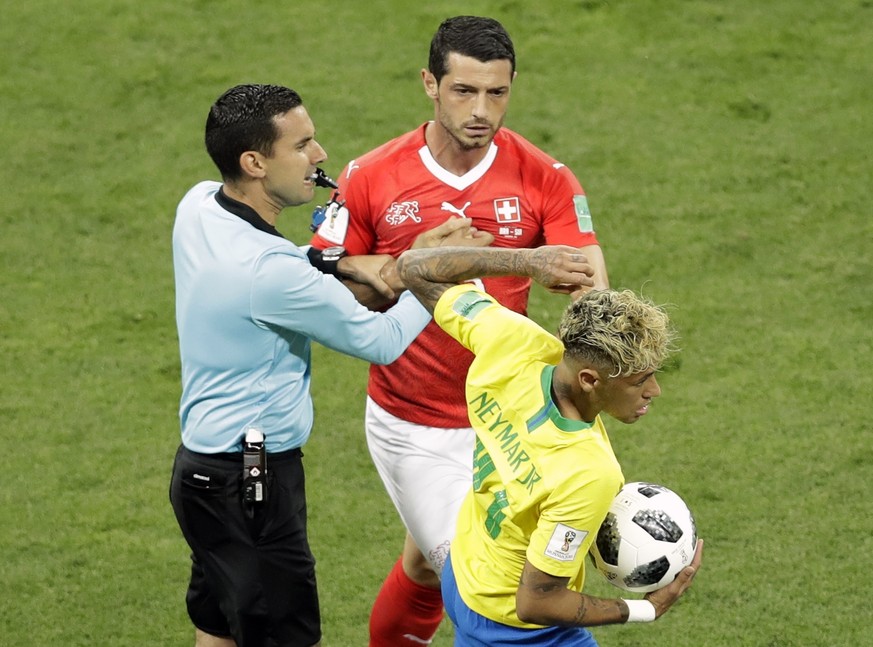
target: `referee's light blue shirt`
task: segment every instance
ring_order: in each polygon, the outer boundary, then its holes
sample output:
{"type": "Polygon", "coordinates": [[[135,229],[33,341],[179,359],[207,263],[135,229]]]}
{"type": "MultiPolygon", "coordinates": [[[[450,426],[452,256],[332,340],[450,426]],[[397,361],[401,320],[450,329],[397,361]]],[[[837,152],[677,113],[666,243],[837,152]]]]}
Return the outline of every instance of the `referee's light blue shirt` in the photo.
{"type": "Polygon", "coordinates": [[[303,446],[313,427],[313,408],[310,392],[311,370],[311,341],[373,363],[387,364],[397,359],[429,321],[431,317],[412,295],[404,292],[397,304],[385,313],[374,313],[362,306],[338,280],[313,268],[302,250],[284,238],[260,230],[242,218],[226,210],[215,199],[222,184],[202,181],[188,192],[178,206],[173,235],[177,322],[182,370],[182,392],[180,410],[182,443],[192,451],[206,453],[241,451],[241,440],[248,426],[257,427],[265,434],[268,452],[279,452],[303,446]]]}

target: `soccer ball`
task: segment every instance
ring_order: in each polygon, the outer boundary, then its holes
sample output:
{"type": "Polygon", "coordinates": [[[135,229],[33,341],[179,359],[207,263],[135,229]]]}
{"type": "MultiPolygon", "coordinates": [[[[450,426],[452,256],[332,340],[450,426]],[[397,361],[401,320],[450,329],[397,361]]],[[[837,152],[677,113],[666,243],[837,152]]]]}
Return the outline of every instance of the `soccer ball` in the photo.
{"type": "Polygon", "coordinates": [[[695,523],[691,512],[683,500],[674,492],[663,486],[644,482],[633,482],[625,485],[614,500],[590,549],[590,555],[595,566],[613,585],[631,592],[644,593],[656,590],[670,583],[680,571],[690,563],[694,555],[697,539],[695,523]]]}

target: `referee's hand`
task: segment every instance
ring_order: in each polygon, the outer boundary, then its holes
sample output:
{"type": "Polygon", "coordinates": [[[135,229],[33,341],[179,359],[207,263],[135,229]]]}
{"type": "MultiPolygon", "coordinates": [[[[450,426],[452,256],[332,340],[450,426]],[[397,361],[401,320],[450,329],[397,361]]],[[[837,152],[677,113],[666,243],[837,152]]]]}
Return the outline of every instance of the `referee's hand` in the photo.
{"type": "MultiPolygon", "coordinates": [[[[375,290],[381,296],[392,301],[396,296],[396,291],[388,282],[391,274],[384,272],[388,265],[394,266],[396,263],[392,256],[385,254],[378,255],[365,255],[345,256],[338,261],[337,269],[343,278],[347,278],[357,283],[369,286],[375,290]]],[[[402,284],[398,284],[398,290],[402,289],[402,284]]],[[[399,282],[399,278],[395,279],[399,282]]]]}

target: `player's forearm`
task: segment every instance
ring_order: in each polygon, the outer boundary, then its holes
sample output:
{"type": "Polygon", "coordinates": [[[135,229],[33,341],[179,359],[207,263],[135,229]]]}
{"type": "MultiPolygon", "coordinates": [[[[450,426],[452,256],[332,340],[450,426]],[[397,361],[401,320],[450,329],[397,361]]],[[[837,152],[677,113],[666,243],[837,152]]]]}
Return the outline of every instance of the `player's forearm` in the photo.
{"type": "Polygon", "coordinates": [[[418,249],[405,251],[398,260],[398,270],[401,279],[408,289],[412,290],[423,304],[432,310],[440,295],[453,284],[480,277],[509,276],[524,276],[532,278],[552,291],[570,293],[585,286],[593,287],[592,269],[584,255],[577,248],[556,245],[529,249],[475,248],[466,247],[418,249]]]}
{"type": "Polygon", "coordinates": [[[525,622],[547,626],[593,626],[626,622],[631,614],[628,605],[623,599],[607,599],[590,596],[567,588],[569,581],[569,577],[557,577],[540,570],[528,561],[525,565],[520,578],[516,598],[516,611],[519,618],[525,622]]]}
{"type": "Polygon", "coordinates": [[[604,255],[602,249],[599,245],[588,245],[580,248],[588,260],[594,271],[593,278],[595,283],[594,289],[609,289],[609,280],[604,255]]]}
{"type": "Polygon", "coordinates": [[[408,250],[401,255],[397,263],[397,272],[404,285],[410,290],[429,311],[433,312],[437,302],[443,293],[457,283],[482,276],[497,276],[512,275],[529,276],[532,271],[532,264],[526,261],[526,250],[519,250],[488,248],[462,248],[442,247],[436,248],[408,250]]]}
{"type": "Polygon", "coordinates": [[[623,600],[598,598],[564,588],[543,596],[528,596],[527,600],[519,596],[517,613],[520,619],[526,622],[547,626],[594,626],[623,623],[628,620],[628,606],[623,600]]]}
{"type": "Polygon", "coordinates": [[[482,276],[531,276],[535,268],[530,261],[530,250],[519,249],[453,247],[434,248],[409,250],[398,259],[398,270],[401,280],[407,287],[411,287],[410,282],[428,282],[454,284],[482,276]]]}

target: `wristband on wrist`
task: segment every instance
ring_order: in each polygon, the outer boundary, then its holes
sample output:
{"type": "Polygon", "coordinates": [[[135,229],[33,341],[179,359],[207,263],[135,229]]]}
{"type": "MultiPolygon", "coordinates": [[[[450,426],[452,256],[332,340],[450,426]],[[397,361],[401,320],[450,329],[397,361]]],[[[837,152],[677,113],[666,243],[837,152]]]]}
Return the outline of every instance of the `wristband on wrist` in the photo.
{"type": "Polygon", "coordinates": [[[626,622],[653,622],[656,618],[656,611],[654,605],[647,600],[633,600],[623,599],[627,606],[629,614],[626,622]]]}

